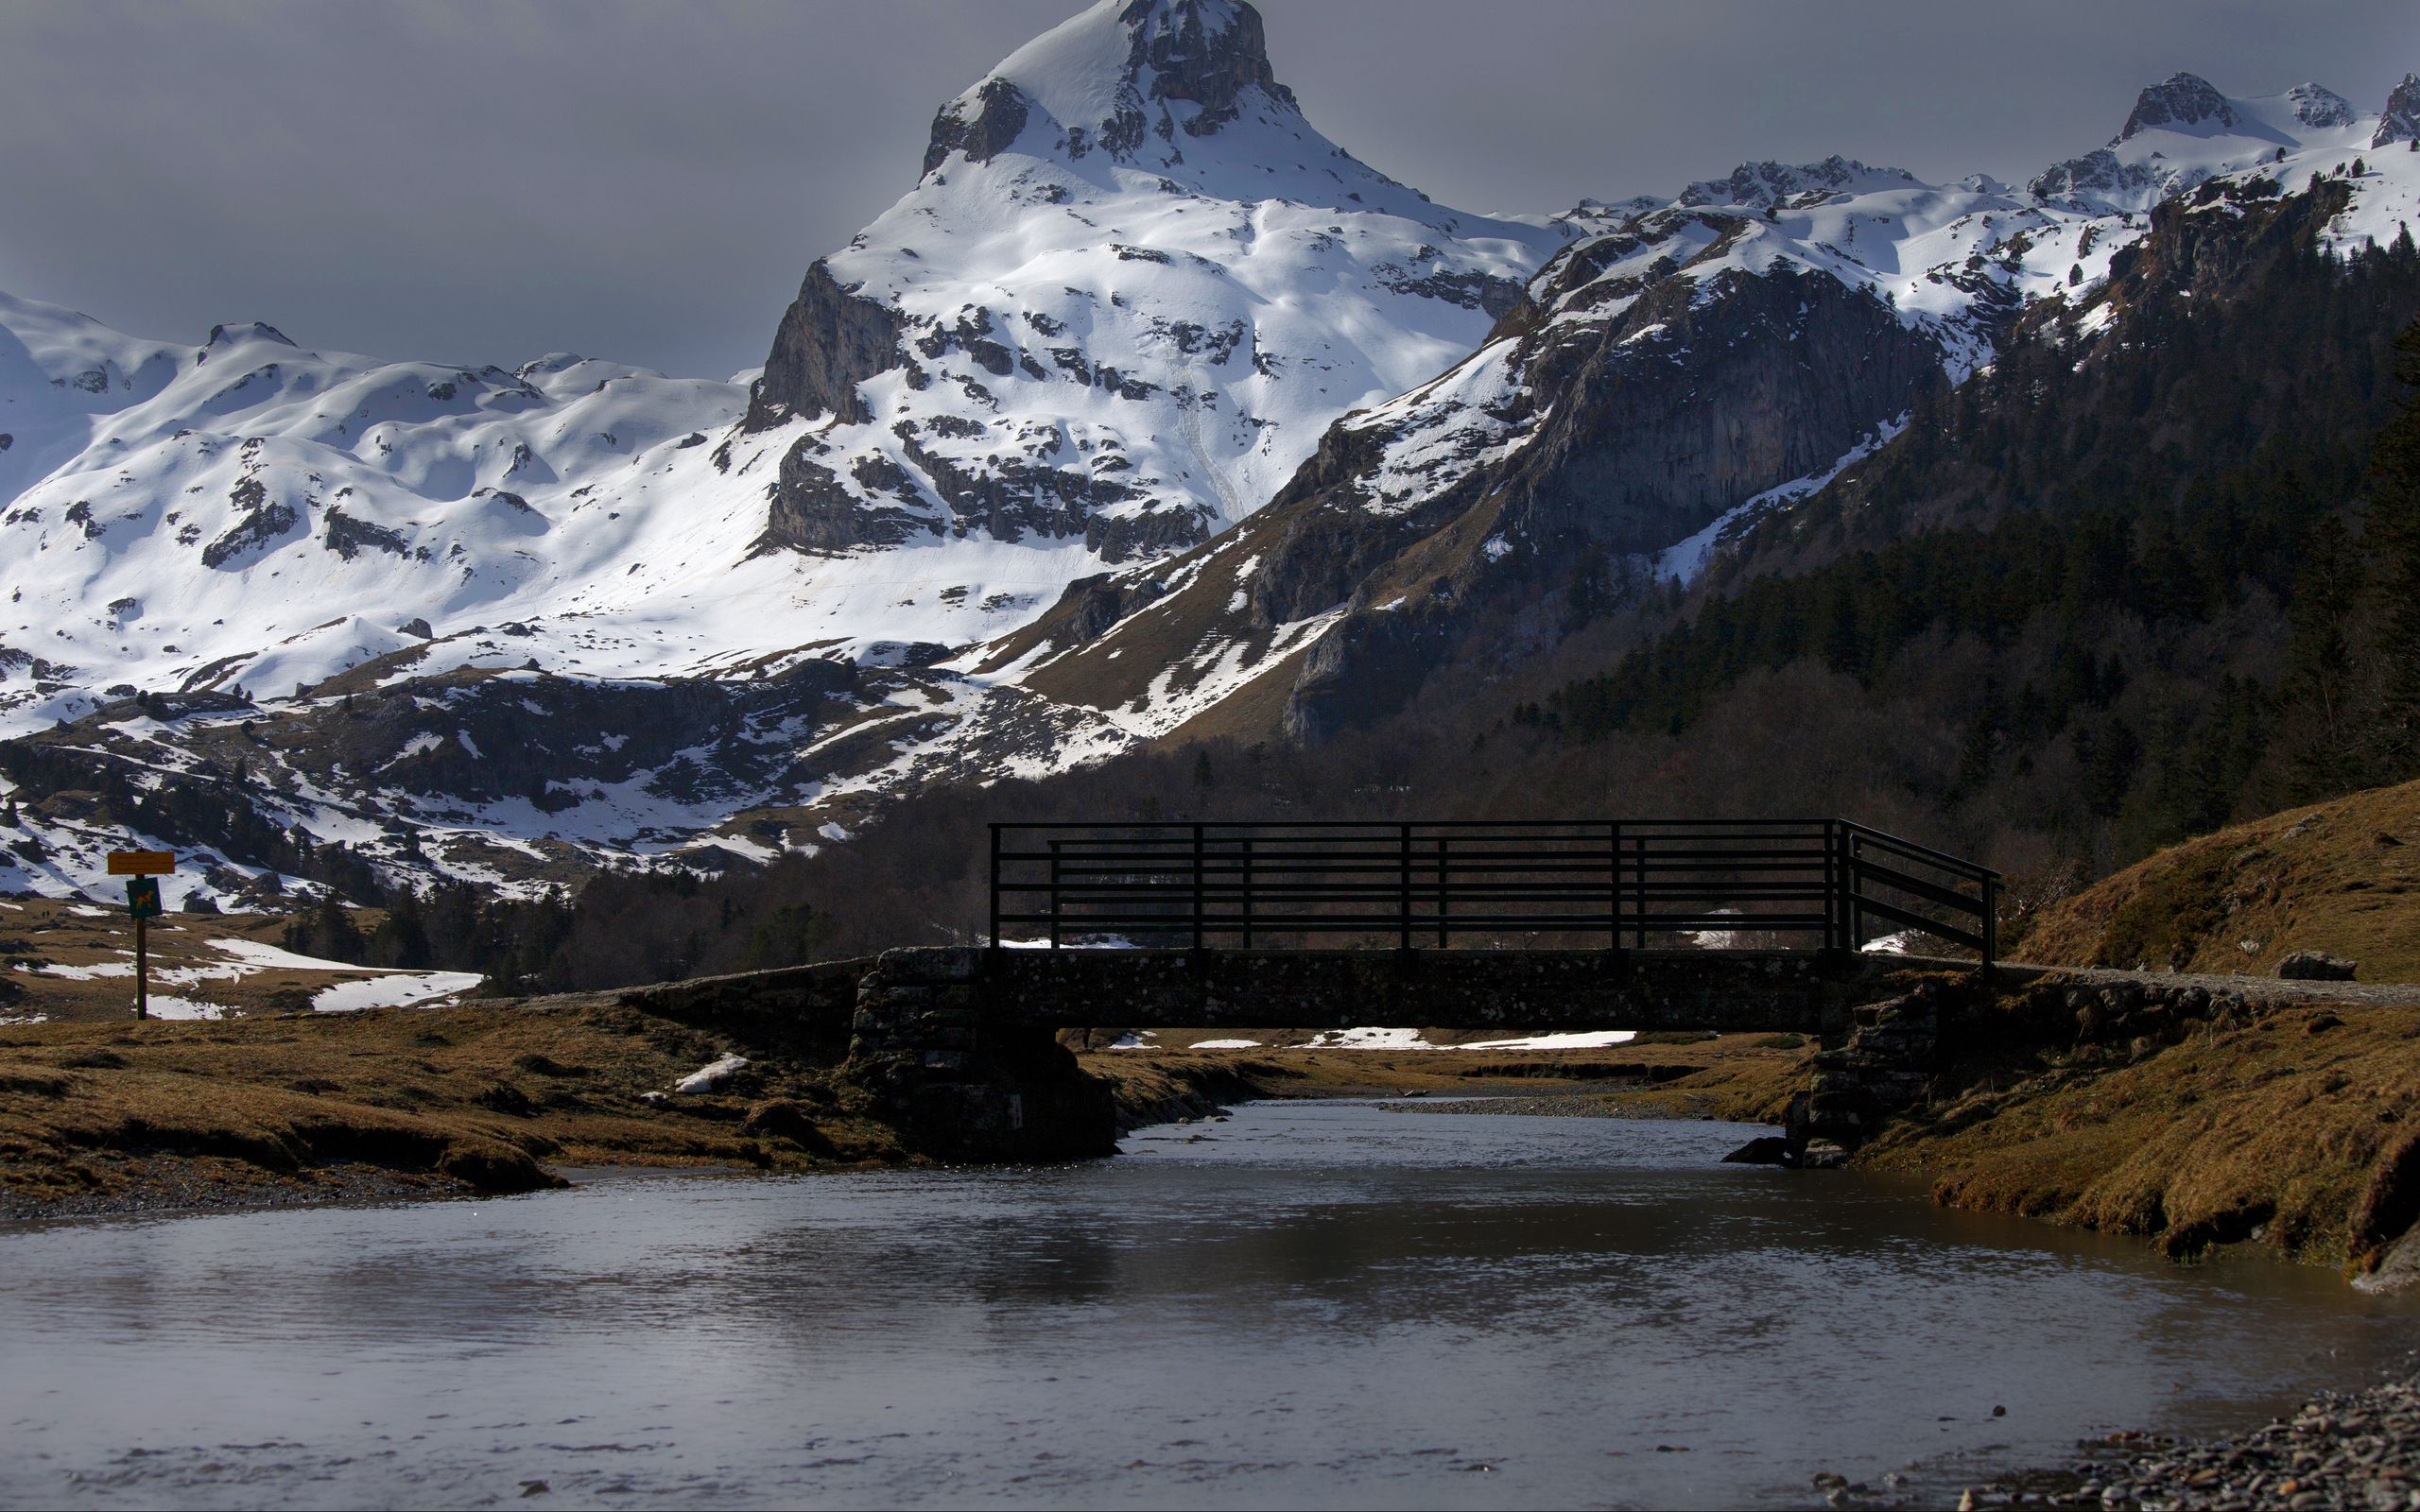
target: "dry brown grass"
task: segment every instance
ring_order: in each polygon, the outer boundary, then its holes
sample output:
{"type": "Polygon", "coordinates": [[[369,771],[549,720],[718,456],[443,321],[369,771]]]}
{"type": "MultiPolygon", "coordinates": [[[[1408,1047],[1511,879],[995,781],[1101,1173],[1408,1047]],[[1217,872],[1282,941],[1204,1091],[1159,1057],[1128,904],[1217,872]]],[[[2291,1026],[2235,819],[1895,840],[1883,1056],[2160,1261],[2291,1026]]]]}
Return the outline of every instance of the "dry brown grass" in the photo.
{"type": "Polygon", "coordinates": [[[2174,1045],[2081,1049],[1980,1081],[1948,1105],[1900,1122],[1859,1156],[1859,1164],[1931,1175],[1937,1199],[1950,1206],[2019,1213],[2098,1229],[2152,1237],[2175,1256],[2256,1238],[2295,1258],[2332,1263],[2367,1262],[2411,1221],[2420,1192],[2420,1017],[2395,1007],[2273,1007],[2247,1027],[2199,1030],[2174,1045]]]}
{"type": "Polygon", "coordinates": [[[213,1178],[304,1191],[327,1183],[329,1168],[354,1164],[482,1191],[525,1190],[553,1181],[540,1164],[730,1163],[788,1168],[900,1158],[890,1131],[865,1116],[856,1092],[834,1082],[827,1068],[796,1062],[601,998],[532,1008],[499,1005],[182,1022],[44,1023],[0,1028],[0,1186],[20,1208],[65,1198],[141,1197],[184,1162],[205,1162],[213,1178]],[[757,1061],[717,1094],[676,1096],[661,1108],[640,1100],[735,1047],[757,1061]]]}
{"type": "Polygon", "coordinates": [[[2015,953],[2017,958],[2049,965],[2170,968],[2186,971],[2269,973],[2284,954],[2315,949],[2358,960],[2363,982],[2420,982],[2420,781],[2297,809],[2172,847],[2048,909],[2031,926],[2015,953]]]}

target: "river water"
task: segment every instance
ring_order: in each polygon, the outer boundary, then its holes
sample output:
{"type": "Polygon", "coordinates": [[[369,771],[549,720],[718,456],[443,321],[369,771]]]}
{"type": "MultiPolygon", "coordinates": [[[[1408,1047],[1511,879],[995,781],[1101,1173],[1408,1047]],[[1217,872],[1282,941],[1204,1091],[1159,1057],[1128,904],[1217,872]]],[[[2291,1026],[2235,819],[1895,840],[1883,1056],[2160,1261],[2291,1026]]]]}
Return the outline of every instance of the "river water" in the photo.
{"type": "Polygon", "coordinates": [[[1128,1138],[1129,1158],[1069,1167],[803,1177],[622,1177],[519,1199],[0,1227],[0,1502],[11,1505],[298,1506],[534,1504],[1703,1506],[1814,1504],[1817,1469],[1876,1484],[1894,1470],[1944,1502],[1990,1466],[2059,1460],[2079,1436],[2122,1427],[2221,1428],[2394,1361],[2415,1333],[2413,1310],[2360,1297],[2328,1274],[2255,1261],[2180,1268],[2132,1244],[1935,1210],[1904,1186],[1841,1173],[1789,1173],[1711,1163],[1754,1130],[1708,1124],[1389,1112],[1366,1105],[1275,1103],[1128,1138]]]}

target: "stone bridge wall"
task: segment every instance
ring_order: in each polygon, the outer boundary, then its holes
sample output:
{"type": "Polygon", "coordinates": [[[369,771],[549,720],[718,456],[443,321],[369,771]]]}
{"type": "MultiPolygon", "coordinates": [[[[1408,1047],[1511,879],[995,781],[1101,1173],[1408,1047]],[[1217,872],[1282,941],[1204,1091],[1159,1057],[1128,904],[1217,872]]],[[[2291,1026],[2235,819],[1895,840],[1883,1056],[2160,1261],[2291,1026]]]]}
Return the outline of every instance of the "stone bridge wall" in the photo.
{"type": "Polygon", "coordinates": [[[1381,1024],[1476,1030],[1636,1028],[1819,1033],[1845,1031],[1850,1004],[1863,1000],[1873,980],[1904,961],[1806,953],[1678,951],[1210,951],[1011,950],[996,952],[892,952],[882,957],[886,971],[972,970],[988,1021],[1045,1027],[1338,1028],[1381,1024]],[[960,954],[977,958],[963,969],[951,959],[960,954]]]}

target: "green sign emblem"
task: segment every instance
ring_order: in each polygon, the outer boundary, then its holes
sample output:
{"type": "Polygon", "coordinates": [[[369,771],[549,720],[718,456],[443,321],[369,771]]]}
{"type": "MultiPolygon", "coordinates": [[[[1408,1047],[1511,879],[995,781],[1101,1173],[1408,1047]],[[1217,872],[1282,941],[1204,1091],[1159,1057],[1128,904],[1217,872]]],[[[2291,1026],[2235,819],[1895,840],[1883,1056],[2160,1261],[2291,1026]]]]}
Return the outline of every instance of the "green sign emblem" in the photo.
{"type": "Polygon", "coordinates": [[[127,888],[130,915],[138,920],[160,916],[164,913],[158,879],[150,875],[129,879],[127,888]]]}

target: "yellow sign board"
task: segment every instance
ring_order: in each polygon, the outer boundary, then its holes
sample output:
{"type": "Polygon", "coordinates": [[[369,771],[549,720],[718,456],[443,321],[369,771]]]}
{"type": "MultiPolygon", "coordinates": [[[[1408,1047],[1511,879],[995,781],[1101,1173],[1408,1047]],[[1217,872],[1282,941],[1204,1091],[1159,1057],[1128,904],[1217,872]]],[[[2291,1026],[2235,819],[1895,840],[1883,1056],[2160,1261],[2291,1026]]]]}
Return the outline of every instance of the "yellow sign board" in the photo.
{"type": "Polygon", "coordinates": [[[163,851],[111,851],[108,856],[108,874],[114,876],[147,876],[170,874],[175,868],[175,859],[172,852],[163,851]]]}

